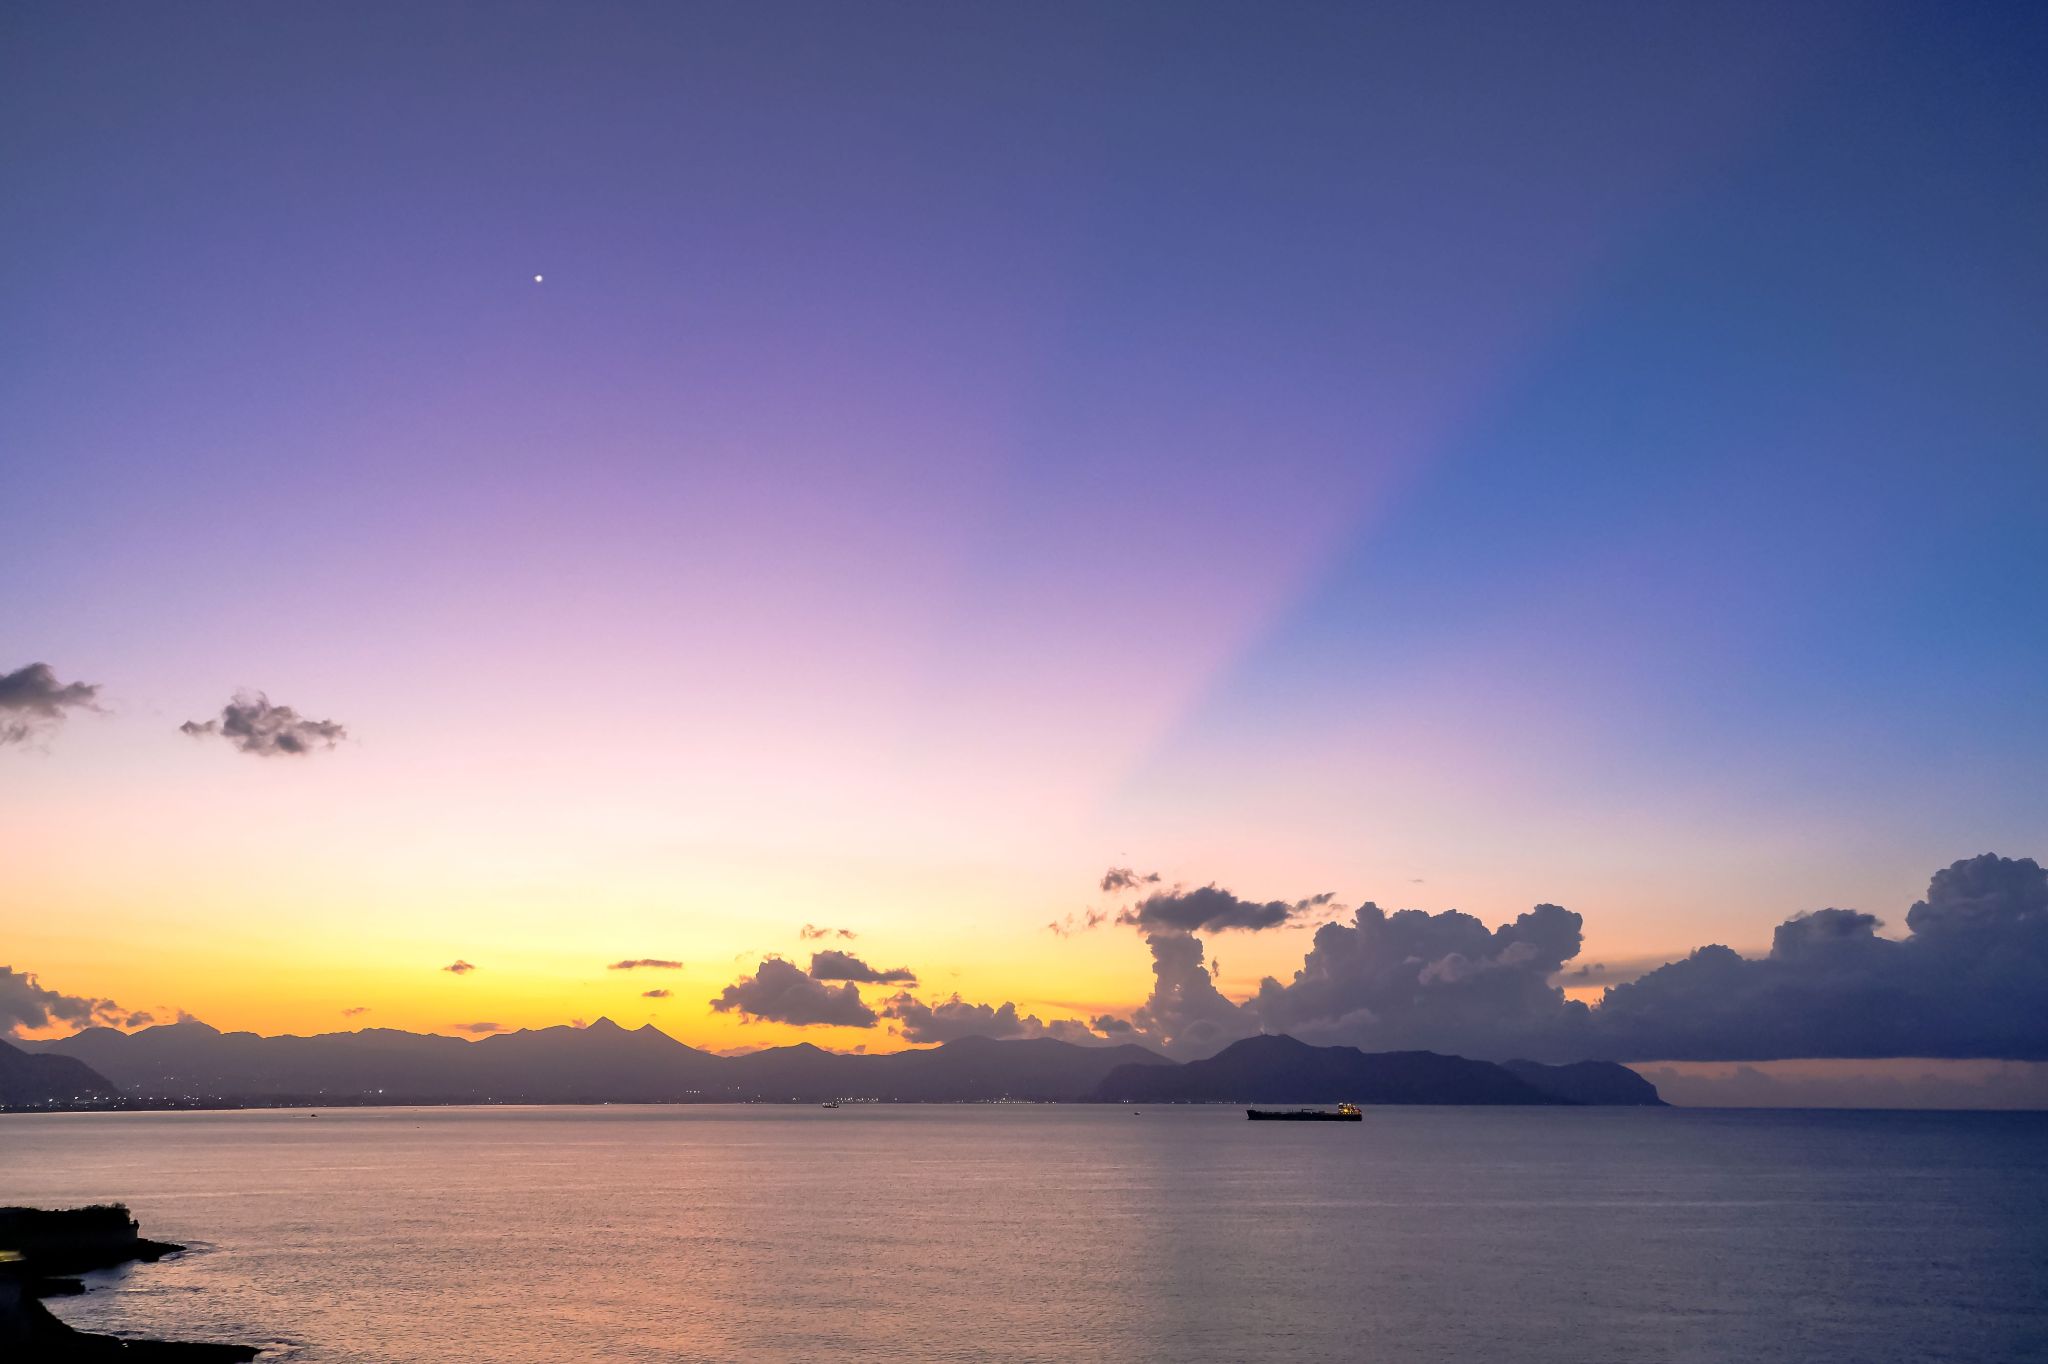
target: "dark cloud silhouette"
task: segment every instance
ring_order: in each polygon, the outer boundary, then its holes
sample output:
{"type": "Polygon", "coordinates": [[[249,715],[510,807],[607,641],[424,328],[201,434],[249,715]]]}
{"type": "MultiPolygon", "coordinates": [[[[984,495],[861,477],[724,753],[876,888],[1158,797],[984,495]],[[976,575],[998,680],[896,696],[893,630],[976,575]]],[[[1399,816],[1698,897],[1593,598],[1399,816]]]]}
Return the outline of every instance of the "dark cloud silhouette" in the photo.
{"type": "Polygon", "coordinates": [[[834,988],[817,980],[787,961],[772,957],[761,960],[755,974],[728,986],[710,1004],[715,1012],[738,1012],[746,1019],[776,1021],[799,1026],[831,1026],[872,1027],[878,1016],[863,1002],[854,983],[846,983],[834,988]]]}
{"type": "Polygon", "coordinates": [[[341,1009],[341,1016],[350,1018],[359,1016],[370,1011],[369,1006],[354,1006],[341,1009]]]}
{"type": "Polygon", "coordinates": [[[475,1036],[482,1036],[504,1032],[508,1030],[501,1024],[494,1022],[473,1022],[452,1025],[456,1031],[475,1036]]]}
{"type": "Polygon", "coordinates": [[[1243,900],[1227,890],[1211,884],[1197,889],[1154,893],[1119,915],[1118,922],[1150,931],[1216,932],[1230,930],[1254,931],[1284,925],[1313,910],[1331,905],[1336,897],[1330,891],[1293,902],[1275,901],[1260,903],[1243,900]]]}
{"type": "Polygon", "coordinates": [[[1154,959],[1154,987],[1148,999],[1133,1014],[1130,1022],[1137,1036],[1176,1057],[1208,1056],[1231,1042],[1260,1032],[1255,1015],[1219,993],[1204,960],[1204,947],[1199,939],[1183,933],[1152,933],[1146,938],[1154,959]]]}
{"type": "Polygon", "coordinates": [[[638,969],[678,970],[683,968],[684,963],[675,960],[643,958],[617,961],[608,965],[607,969],[614,971],[628,971],[638,969]]]}
{"type": "Polygon", "coordinates": [[[460,975],[465,975],[479,968],[465,960],[457,960],[457,961],[441,968],[445,972],[460,975]]]}
{"type": "Polygon", "coordinates": [[[906,968],[880,969],[871,966],[858,957],[842,951],[828,949],[816,952],[812,955],[808,973],[814,979],[826,981],[848,981],[879,984],[915,984],[917,980],[915,973],[906,968]]]}
{"type": "Polygon", "coordinates": [[[799,930],[800,938],[805,941],[814,941],[830,938],[849,940],[855,939],[858,935],[854,931],[842,928],[821,927],[807,923],[799,930]]]}
{"type": "Polygon", "coordinates": [[[1589,1054],[1620,1059],[1760,1061],[1802,1057],[1904,1057],[2048,1060],[2048,874],[2035,861],[1984,854],[1936,872],[1925,898],[1910,907],[1904,939],[1880,938],[1876,916],[1852,910],[1823,909],[1780,924],[1766,957],[1748,958],[1716,945],[1607,990],[1591,1022],[1589,1054]]]}
{"type": "Polygon", "coordinates": [[[1876,915],[1828,908],[1785,920],[1765,957],[1748,958],[1724,946],[1706,946],[1671,964],[1572,967],[1583,942],[1581,916],[1555,905],[1542,905],[1495,929],[1462,912],[1384,911],[1369,902],[1344,921],[1323,924],[1290,982],[1267,977],[1249,1000],[1233,1001],[1217,990],[1200,941],[1187,930],[1203,903],[1223,906],[1200,923],[1269,925],[1280,902],[1246,911],[1234,897],[1175,908],[1146,936],[1154,957],[1155,989],[1129,1021],[1140,1037],[1174,1055],[1202,1055],[1233,1039],[1264,1031],[1376,1050],[1431,1049],[1496,1060],[1519,1055],[1549,1060],[1706,1061],[1904,1057],[2048,1060],[2048,874],[2032,860],[1983,855],[1942,869],[1906,917],[1907,937],[1882,938],[1876,915]],[[1620,969],[1641,975],[1606,987],[1597,1008],[1566,998],[1562,984],[1617,977],[1620,969]]]}
{"type": "Polygon", "coordinates": [[[664,988],[658,988],[643,992],[642,997],[650,999],[668,999],[671,995],[671,991],[664,988]]]}
{"type": "Polygon", "coordinates": [[[36,662],[0,676],[0,746],[19,744],[58,728],[71,710],[96,710],[97,684],[59,682],[50,664],[36,662]]]}
{"type": "Polygon", "coordinates": [[[1141,885],[1157,883],[1162,879],[1157,872],[1140,874],[1128,867],[1110,867],[1100,879],[1100,890],[1105,893],[1118,893],[1136,888],[1141,885]]]}
{"type": "Polygon", "coordinates": [[[34,973],[17,971],[10,967],[0,967],[0,1033],[11,1034],[67,1024],[77,1029],[94,1026],[139,1027],[153,1021],[151,1014],[124,1009],[113,1000],[68,994],[42,986],[34,973]]]}
{"type": "Polygon", "coordinates": [[[1022,1039],[1044,1037],[1085,1044],[1106,1041],[1077,1020],[1055,1020],[1049,1023],[1033,1015],[1021,1014],[1014,1003],[1006,1002],[998,1006],[966,1002],[958,993],[933,1005],[902,991],[883,1003],[882,1013],[899,1024],[902,1037],[913,1043],[944,1043],[971,1037],[999,1039],[1022,1039]]]}
{"type": "Polygon", "coordinates": [[[1350,923],[1327,923],[1317,930],[1302,967],[1288,984],[1266,978],[1250,1006],[1263,1031],[1289,1033],[1315,1043],[1369,1034],[1379,1049],[1431,1049],[1485,1057],[1513,1051],[1517,1042],[1539,1038],[1584,1013],[1551,980],[1581,949],[1581,916],[1554,905],[1540,905],[1495,930],[1463,912],[1404,910],[1389,914],[1369,903],[1357,909],[1350,923]]]}
{"type": "Polygon", "coordinates": [[[303,756],[323,748],[332,748],[346,736],[345,726],[330,720],[313,720],[300,716],[292,707],[272,704],[260,693],[240,693],[222,709],[220,717],[205,722],[187,721],[179,727],[181,732],[194,737],[218,735],[242,751],[260,756],[303,756]]]}

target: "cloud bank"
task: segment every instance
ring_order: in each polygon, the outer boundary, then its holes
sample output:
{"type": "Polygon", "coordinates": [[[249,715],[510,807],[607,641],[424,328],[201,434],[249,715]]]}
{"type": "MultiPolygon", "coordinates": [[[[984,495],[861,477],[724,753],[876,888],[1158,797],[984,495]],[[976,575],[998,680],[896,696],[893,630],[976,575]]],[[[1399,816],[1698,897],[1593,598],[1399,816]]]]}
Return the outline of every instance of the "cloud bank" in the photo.
{"type": "Polygon", "coordinates": [[[1486,1058],[1767,1061],[1795,1058],[1927,1057],[2048,1061],[2048,874],[2035,861],[1985,854],[1942,869],[1906,916],[1906,937],[1881,938],[1879,918],[1853,910],[1821,909],[1780,924],[1768,955],[1750,959],[1717,944],[1608,988],[1596,1008],[1568,999],[1561,989],[1583,944],[1580,915],[1546,903],[1495,929],[1461,912],[1385,911],[1368,902],[1345,921],[1322,924],[1291,981],[1265,978],[1252,998],[1235,1002],[1217,990],[1197,932],[1270,927],[1295,913],[1285,902],[1251,903],[1212,888],[1147,899],[1170,902],[1147,918],[1140,908],[1125,920],[1145,929],[1154,960],[1154,989],[1128,1021],[1139,1038],[1176,1056],[1203,1055],[1236,1038],[1264,1032],[1378,1050],[1429,1049],[1486,1058]]]}
{"type": "Polygon", "coordinates": [[[954,1042],[965,1038],[1018,1039],[1045,1037],[1085,1044],[1099,1044],[1107,1040],[1076,1020],[1043,1021],[1034,1015],[1021,1015],[1014,1003],[1006,1002],[999,1006],[966,1002],[957,993],[936,1004],[921,1001],[903,991],[884,1002],[882,1013],[898,1023],[905,1040],[918,1044],[954,1042]]]}
{"type": "Polygon", "coordinates": [[[98,685],[79,682],[60,683],[51,665],[39,661],[0,676],[0,746],[24,743],[58,728],[72,710],[95,710],[98,685]]]}
{"type": "Polygon", "coordinates": [[[643,958],[617,961],[609,964],[607,969],[614,971],[628,971],[640,969],[681,970],[684,963],[676,960],[643,958]]]}
{"type": "Polygon", "coordinates": [[[728,986],[709,1004],[715,1012],[736,1012],[745,1020],[774,1021],[799,1026],[873,1027],[878,1015],[863,1002],[855,985],[849,982],[834,988],[811,977],[791,963],[777,958],[761,959],[755,973],[728,986]]]}
{"type": "Polygon", "coordinates": [[[239,693],[223,709],[219,717],[205,722],[187,721],[179,727],[181,732],[192,737],[219,735],[241,751],[259,756],[304,756],[321,749],[331,749],[347,736],[345,727],[338,722],[301,717],[292,707],[272,704],[262,693],[239,693]]]}

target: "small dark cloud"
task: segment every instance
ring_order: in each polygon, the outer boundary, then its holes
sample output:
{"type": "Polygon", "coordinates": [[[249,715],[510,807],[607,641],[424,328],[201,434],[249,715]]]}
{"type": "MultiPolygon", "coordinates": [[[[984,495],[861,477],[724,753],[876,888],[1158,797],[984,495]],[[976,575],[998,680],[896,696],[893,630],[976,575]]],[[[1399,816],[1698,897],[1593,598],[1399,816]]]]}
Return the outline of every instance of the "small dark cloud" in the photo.
{"type": "Polygon", "coordinates": [[[195,737],[219,735],[241,751],[261,756],[304,756],[322,748],[330,749],[346,737],[346,728],[336,721],[307,719],[288,706],[272,704],[260,693],[239,693],[223,709],[219,717],[205,722],[187,721],[179,727],[182,733],[195,737]]]}
{"type": "Polygon", "coordinates": [[[481,1036],[500,1033],[508,1030],[502,1025],[495,1022],[473,1022],[452,1025],[456,1031],[474,1036],[481,1036]]]}
{"type": "Polygon", "coordinates": [[[1141,885],[1158,883],[1161,879],[1157,872],[1140,874],[1128,867],[1110,867],[1100,879],[1100,890],[1105,893],[1117,893],[1137,888],[1141,885]]]}
{"type": "Polygon", "coordinates": [[[664,988],[658,988],[643,992],[641,997],[649,999],[668,999],[671,995],[671,991],[664,988]]]}
{"type": "Polygon", "coordinates": [[[341,1016],[350,1018],[359,1016],[370,1011],[369,1006],[354,1006],[341,1009],[341,1016]]]}
{"type": "Polygon", "coordinates": [[[0,966],[0,1033],[10,1034],[66,1024],[79,1029],[93,1026],[134,1027],[153,1021],[152,1015],[124,1009],[113,1000],[68,994],[42,986],[35,974],[0,966]]]}
{"type": "Polygon", "coordinates": [[[643,958],[617,961],[608,965],[607,969],[614,971],[627,971],[639,969],[678,970],[683,968],[684,963],[675,960],[643,958]]]}
{"type": "Polygon", "coordinates": [[[858,936],[854,931],[842,928],[821,927],[806,923],[799,931],[800,938],[805,941],[815,941],[830,938],[852,940],[858,936]]]}
{"type": "Polygon", "coordinates": [[[79,682],[60,683],[49,663],[36,662],[0,676],[0,746],[19,744],[57,729],[72,710],[95,710],[98,685],[79,682]]]}
{"type": "Polygon", "coordinates": [[[465,960],[457,960],[457,961],[441,968],[445,972],[460,975],[465,975],[479,968],[465,960]]]}
{"type": "Polygon", "coordinates": [[[1118,922],[1148,931],[1175,930],[1184,932],[1253,931],[1282,926],[1312,911],[1332,905],[1336,896],[1330,891],[1295,901],[1251,902],[1213,884],[1193,889],[1154,893],[1119,915],[1118,922]]]}
{"type": "Polygon", "coordinates": [[[838,950],[827,949],[813,953],[808,973],[814,979],[824,981],[848,981],[878,984],[916,984],[916,974],[907,968],[877,969],[854,955],[838,950]]]}
{"type": "Polygon", "coordinates": [[[736,1012],[746,1019],[781,1022],[798,1026],[828,1026],[873,1027],[878,1015],[863,1002],[855,985],[849,982],[834,988],[814,979],[791,963],[773,957],[761,960],[755,973],[726,987],[709,1005],[716,1012],[736,1012]]]}
{"type": "Polygon", "coordinates": [[[1110,912],[1105,910],[1090,910],[1081,915],[1069,914],[1064,919],[1051,922],[1046,925],[1047,930],[1062,938],[1093,929],[1111,919],[1110,912]]]}

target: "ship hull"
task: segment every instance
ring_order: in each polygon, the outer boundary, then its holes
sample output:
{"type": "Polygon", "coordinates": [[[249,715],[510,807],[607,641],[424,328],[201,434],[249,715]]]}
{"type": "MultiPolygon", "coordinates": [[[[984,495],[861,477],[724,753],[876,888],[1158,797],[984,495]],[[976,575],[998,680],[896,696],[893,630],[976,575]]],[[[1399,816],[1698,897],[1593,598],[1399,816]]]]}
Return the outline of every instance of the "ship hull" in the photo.
{"type": "Polygon", "coordinates": [[[1247,1109],[1248,1120],[1261,1121],[1316,1121],[1357,1122],[1362,1121],[1362,1113],[1343,1113],[1313,1110],[1299,1110],[1287,1111],[1247,1109]]]}

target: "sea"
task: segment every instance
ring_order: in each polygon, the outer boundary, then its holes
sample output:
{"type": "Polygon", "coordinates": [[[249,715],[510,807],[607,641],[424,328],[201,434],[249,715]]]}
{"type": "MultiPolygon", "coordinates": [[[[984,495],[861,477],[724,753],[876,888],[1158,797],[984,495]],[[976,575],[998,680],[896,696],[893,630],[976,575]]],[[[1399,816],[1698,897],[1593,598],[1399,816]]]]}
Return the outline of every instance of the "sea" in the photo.
{"type": "Polygon", "coordinates": [[[1374,1107],[1362,1123],[1247,1123],[1240,1108],[851,1104],[839,1109],[766,1106],[362,1109],[0,1116],[0,1202],[46,1206],[125,1201],[149,1236],[188,1244],[187,1255],[93,1278],[87,1295],[50,1302],[74,1326],[122,1335],[263,1343],[270,1359],[323,1364],[702,1360],[1469,1361],[2048,1361],[2048,1114],[1374,1107]]]}

